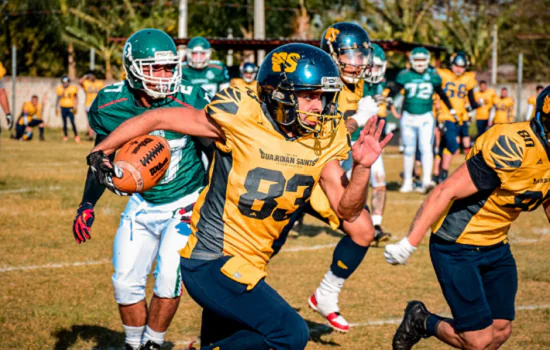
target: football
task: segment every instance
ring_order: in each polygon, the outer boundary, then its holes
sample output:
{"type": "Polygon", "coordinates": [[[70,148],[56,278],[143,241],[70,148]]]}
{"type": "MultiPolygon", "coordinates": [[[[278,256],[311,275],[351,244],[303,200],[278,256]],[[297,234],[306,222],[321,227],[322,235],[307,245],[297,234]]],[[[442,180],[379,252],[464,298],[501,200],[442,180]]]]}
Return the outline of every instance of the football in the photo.
{"type": "Polygon", "coordinates": [[[170,164],[170,147],[168,141],[164,138],[158,136],[144,135],[135,138],[126,143],[118,152],[115,157],[114,163],[122,169],[124,174],[122,178],[113,177],[113,182],[117,189],[129,193],[139,193],[144,192],[152,188],[162,180],[170,164]]]}

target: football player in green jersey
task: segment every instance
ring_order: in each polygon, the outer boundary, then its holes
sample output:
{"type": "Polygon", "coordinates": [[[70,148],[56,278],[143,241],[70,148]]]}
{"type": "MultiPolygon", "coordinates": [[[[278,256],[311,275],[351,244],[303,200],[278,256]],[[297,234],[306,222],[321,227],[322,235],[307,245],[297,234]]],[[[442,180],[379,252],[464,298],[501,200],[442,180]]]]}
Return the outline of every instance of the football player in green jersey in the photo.
{"type": "MultiPolygon", "coordinates": [[[[178,250],[184,247],[191,232],[188,223],[193,206],[206,179],[195,141],[189,136],[170,131],[157,130],[154,134],[166,138],[170,144],[171,156],[170,166],[164,178],[157,186],[147,192],[132,195],[124,212],[115,238],[113,259],[114,273],[112,278],[115,294],[126,335],[126,349],[157,349],[163,342],[165,333],[177,309],[182,291],[178,250]],[[152,265],[156,261],[154,294],[148,310],[145,298],[145,284],[152,265]]],[[[186,85],[181,81],[180,61],[174,42],[166,33],[155,29],[143,29],[132,35],[125,44],[123,52],[123,62],[127,79],[101,89],[90,109],[89,116],[90,125],[97,134],[96,145],[100,142],[124,121],[151,109],[171,107],[189,107],[202,108],[208,103],[207,96],[201,88],[186,85]]],[[[94,218],[94,206],[106,188],[99,184],[89,169],[82,201],[73,224],[73,232],[79,244],[91,238],[90,231],[94,218]]],[[[106,187],[121,194],[111,184],[106,187]]]]}
{"type": "Polygon", "coordinates": [[[229,85],[230,78],[227,68],[221,61],[210,61],[212,51],[211,46],[207,39],[198,36],[189,41],[187,48],[186,61],[184,63],[182,69],[183,78],[189,82],[193,86],[200,86],[212,96],[229,85]]]}
{"type": "Polygon", "coordinates": [[[399,192],[413,192],[413,170],[418,139],[422,165],[422,185],[418,192],[425,193],[430,186],[433,163],[433,152],[432,148],[435,123],[432,111],[433,103],[432,97],[435,91],[438,95],[455,117],[456,113],[452,107],[449,99],[441,87],[441,78],[435,70],[429,66],[430,55],[428,50],[420,46],[412,50],[410,57],[411,68],[402,70],[397,76],[395,84],[390,93],[392,98],[400,91],[404,89],[403,113],[400,117],[402,138],[405,146],[404,159],[404,182],[399,192]]]}

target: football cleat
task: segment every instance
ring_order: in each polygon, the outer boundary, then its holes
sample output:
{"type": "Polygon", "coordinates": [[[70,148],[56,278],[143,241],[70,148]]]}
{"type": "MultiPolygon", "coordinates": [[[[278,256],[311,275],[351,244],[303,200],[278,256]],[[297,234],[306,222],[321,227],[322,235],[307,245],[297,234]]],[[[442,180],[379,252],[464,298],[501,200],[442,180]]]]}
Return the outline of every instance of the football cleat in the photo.
{"type": "Polygon", "coordinates": [[[374,226],[375,230],[375,235],[374,240],[372,243],[372,245],[377,247],[378,246],[380,242],[388,241],[391,237],[392,236],[390,233],[384,232],[380,225],[376,225],[374,226]]]}
{"type": "Polygon", "coordinates": [[[426,320],[431,314],[421,301],[414,300],[409,302],[405,310],[404,317],[393,338],[392,345],[393,350],[406,350],[410,349],[423,338],[427,338],[428,336],[426,328],[426,320]]]}
{"type": "Polygon", "coordinates": [[[75,136],[74,140],[75,140],[76,143],[79,143],[80,141],[80,137],[79,136],[75,136]]]}
{"type": "Polygon", "coordinates": [[[64,136],[63,139],[64,142],[68,141],[68,137],[66,136],[64,136]]]}
{"type": "Polygon", "coordinates": [[[413,192],[413,184],[411,183],[403,183],[403,184],[399,190],[399,192],[404,193],[409,193],[413,192]]]}
{"type": "Polygon", "coordinates": [[[308,300],[309,306],[323,316],[328,322],[331,328],[339,332],[346,333],[349,331],[349,325],[348,323],[339,312],[338,302],[337,297],[335,300],[319,303],[316,296],[315,292],[308,300]]]}
{"type": "Polygon", "coordinates": [[[139,350],[156,350],[161,348],[161,345],[152,341],[153,340],[148,340],[146,343],[140,346],[139,350]]]}

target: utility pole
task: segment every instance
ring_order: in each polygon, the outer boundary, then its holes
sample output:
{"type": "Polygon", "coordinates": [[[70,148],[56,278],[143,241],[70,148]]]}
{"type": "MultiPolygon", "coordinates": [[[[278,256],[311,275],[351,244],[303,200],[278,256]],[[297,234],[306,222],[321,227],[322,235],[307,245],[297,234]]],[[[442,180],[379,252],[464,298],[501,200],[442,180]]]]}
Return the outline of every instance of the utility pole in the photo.
{"type": "Polygon", "coordinates": [[[518,64],[517,91],[517,106],[516,121],[521,120],[520,117],[521,110],[522,94],[522,84],[523,62],[523,54],[521,51],[519,54],[518,60],[518,64]]]}
{"type": "Polygon", "coordinates": [[[491,83],[493,86],[496,85],[497,81],[498,59],[497,57],[498,53],[497,51],[498,41],[498,33],[497,24],[494,24],[493,29],[493,35],[492,52],[492,56],[491,83]]]}
{"type": "MultiPolygon", "coordinates": [[[[187,38],[188,33],[187,32],[187,0],[180,0],[179,5],[179,11],[178,32],[178,38],[187,38]]],[[[183,47],[179,47],[178,50],[181,56],[183,57],[184,51],[183,47]]]]}
{"type": "Polygon", "coordinates": [[[90,50],[90,70],[93,71],[95,70],[95,49],[93,46],[90,50]]]}
{"type": "MultiPolygon", "coordinates": [[[[265,7],[264,0],[254,0],[254,39],[265,39],[265,7]]],[[[265,55],[265,50],[258,50],[257,55],[257,65],[260,66],[264,59],[265,55]]]]}
{"type": "Polygon", "coordinates": [[[16,118],[15,120],[16,110],[16,89],[17,67],[17,49],[15,45],[13,45],[12,48],[12,102],[10,108],[12,115],[12,119],[13,117],[15,122],[16,118]]]}

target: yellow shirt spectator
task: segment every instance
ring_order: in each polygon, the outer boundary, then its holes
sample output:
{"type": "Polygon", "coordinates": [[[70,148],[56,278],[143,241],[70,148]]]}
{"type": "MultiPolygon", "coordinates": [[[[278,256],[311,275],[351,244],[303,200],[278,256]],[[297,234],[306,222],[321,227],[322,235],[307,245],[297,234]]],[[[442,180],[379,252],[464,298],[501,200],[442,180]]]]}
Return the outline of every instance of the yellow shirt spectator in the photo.
{"type": "Polygon", "coordinates": [[[57,95],[60,97],[59,104],[60,107],[65,108],[71,108],[75,107],[74,99],[78,92],[78,88],[76,86],[72,85],[65,86],[61,85],[59,85],[56,90],[57,95]]]}
{"type": "Polygon", "coordinates": [[[41,104],[37,104],[36,107],[31,101],[27,101],[23,103],[21,116],[18,122],[19,125],[28,125],[33,119],[37,120],[41,120],[42,118],[41,111],[42,113],[41,104]]]}
{"type": "Polygon", "coordinates": [[[475,92],[475,98],[480,107],[477,108],[476,113],[476,120],[488,120],[490,116],[490,112],[494,104],[494,100],[496,96],[496,91],[492,89],[487,89],[484,91],[479,91],[475,92]]]}
{"type": "Polygon", "coordinates": [[[0,61],[0,79],[2,79],[5,75],[7,71],[6,70],[0,61]]]}
{"type": "Polygon", "coordinates": [[[96,97],[98,93],[104,86],[104,84],[102,80],[96,80],[92,81],[92,80],[87,79],[82,82],[82,86],[85,92],[86,97],[85,102],[85,106],[87,110],[89,108],[96,97]]]}
{"type": "Polygon", "coordinates": [[[495,113],[493,121],[494,124],[505,123],[510,123],[514,121],[514,110],[513,112],[514,104],[514,100],[510,97],[495,97],[494,102],[495,113]]]}

